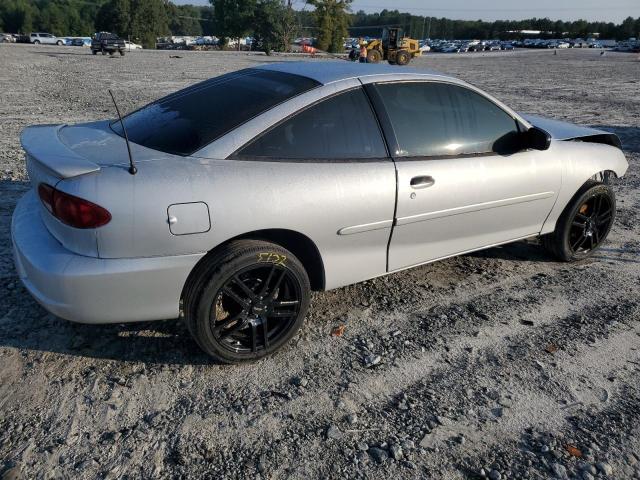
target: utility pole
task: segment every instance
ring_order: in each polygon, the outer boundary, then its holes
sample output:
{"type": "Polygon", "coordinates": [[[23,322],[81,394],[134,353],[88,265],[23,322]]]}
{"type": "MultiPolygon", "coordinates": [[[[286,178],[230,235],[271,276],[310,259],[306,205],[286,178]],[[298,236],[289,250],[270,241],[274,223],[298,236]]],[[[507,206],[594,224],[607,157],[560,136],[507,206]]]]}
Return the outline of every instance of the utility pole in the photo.
{"type": "Polygon", "coordinates": [[[429,18],[429,22],[428,26],[427,37],[425,38],[430,38],[431,22],[432,19],[430,15],[429,18]]]}
{"type": "Polygon", "coordinates": [[[426,16],[423,19],[422,32],[421,37],[424,41],[425,37],[424,35],[425,31],[426,16]]]}

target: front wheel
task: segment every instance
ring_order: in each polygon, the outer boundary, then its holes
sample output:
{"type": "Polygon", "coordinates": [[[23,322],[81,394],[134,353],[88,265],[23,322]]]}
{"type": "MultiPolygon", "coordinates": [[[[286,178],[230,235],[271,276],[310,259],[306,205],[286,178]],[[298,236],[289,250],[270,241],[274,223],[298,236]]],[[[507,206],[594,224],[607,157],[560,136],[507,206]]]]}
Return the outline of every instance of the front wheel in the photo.
{"type": "Polygon", "coordinates": [[[38,40],[36,40],[32,43],[35,45],[39,45],[40,43],[40,41],[38,40]]]}
{"type": "Polygon", "coordinates": [[[382,59],[382,55],[379,50],[371,49],[367,54],[367,59],[368,63],[375,63],[373,64],[379,63],[382,59]]]}
{"type": "Polygon", "coordinates": [[[411,54],[407,51],[406,50],[402,50],[397,52],[396,57],[396,62],[397,64],[402,66],[406,65],[410,62],[411,58],[411,54]]]}
{"type": "Polygon", "coordinates": [[[276,351],[292,338],[302,325],[309,304],[310,286],[306,271],[298,259],[289,251],[275,244],[253,240],[243,240],[230,243],[198,266],[187,283],[183,297],[184,313],[187,326],[199,346],[207,353],[222,363],[239,363],[259,359],[276,351]]]}
{"type": "Polygon", "coordinates": [[[555,231],[540,238],[543,246],[557,258],[563,261],[576,261],[590,256],[605,240],[612,226],[615,217],[616,209],[615,195],[610,186],[599,182],[589,181],[574,197],[562,213],[556,225],[555,231]]]}
{"type": "Polygon", "coordinates": [[[63,44],[63,42],[61,41],[57,41],[56,44],[58,46],[62,46],[63,44]]]}
{"type": "Polygon", "coordinates": [[[120,55],[123,56],[125,55],[125,51],[123,50],[119,50],[120,55]]]}

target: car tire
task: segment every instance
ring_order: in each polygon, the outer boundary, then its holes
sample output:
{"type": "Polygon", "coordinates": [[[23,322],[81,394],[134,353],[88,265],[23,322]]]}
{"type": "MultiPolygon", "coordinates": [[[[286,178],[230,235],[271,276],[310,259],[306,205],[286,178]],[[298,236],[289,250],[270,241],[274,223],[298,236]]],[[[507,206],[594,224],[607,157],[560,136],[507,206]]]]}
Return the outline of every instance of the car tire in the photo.
{"type": "Polygon", "coordinates": [[[101,49],[102,56],[103,55],[107,55],[107,51],[105,49],[101,49]]]}
{"type": "Polygon", "coordinates": [[[120,56],[125,56],[125,51],[123,50],[119,50],[120,56]]]}
{"type": "Polygon", "coordinates": [[[116,52],[112,50],[113,51],[110,51],[108,52],[111,57],[112,57],[114,56],[116,52]]]}
{"type": "Polygon", "coordinates": [[[62,46],[63,44],[63,42],[61,41],[57,41],[56,44],[58,46],[62,46]]]}
{"type": "Polygon", "coordinates": [[[405,50],[401,50],[397,52],[396,57],[396,63],[401,66],[407,65],[410,61],[411,60],[411,56],[409,52],[405,50]]]}
{"type": "Polygon", "coordinates": [[[367,54],[367,59],[368,63],[372,63],[376,64],[380,62],[382,60],[382,56],[379,50],[370,50],[367,54]]]}
{"type": "Polygon", "coordinates": [[[541,243],[553,256],[562,261],[569,262],[581,260],[590,256],[605,240],[615,219],[616,209],[615,195],[610,185],[590,180],[579,190],[564,210],[558,220],[554,232],[541,237],[541,243]]]}
{"type": "Polygon", "coordinates": [[[32,43],[35,45],[39,45],[40,43],[40,41],[38,40],[36,40],[32,43]]]}
{"type": "Polygon", "coordinates": [[[97,50],[93,50],[92,48],[91,52],[93,55],[97,55],[98,51],[97,50]]]}
{"type": "Polygon", "coordinates": [[[255,360],[271,354],[280,348],[294,336],[303,323],[310,302],[310,285],[307,273],[300,261],[290,252],[279,245],[259,240],[241,240],[232,242],[204,259],[194,270],[185,286],[183,297],[184,318],[190,332],[201,349],[218,361],[224,363],[241,363],[255,360]]]}

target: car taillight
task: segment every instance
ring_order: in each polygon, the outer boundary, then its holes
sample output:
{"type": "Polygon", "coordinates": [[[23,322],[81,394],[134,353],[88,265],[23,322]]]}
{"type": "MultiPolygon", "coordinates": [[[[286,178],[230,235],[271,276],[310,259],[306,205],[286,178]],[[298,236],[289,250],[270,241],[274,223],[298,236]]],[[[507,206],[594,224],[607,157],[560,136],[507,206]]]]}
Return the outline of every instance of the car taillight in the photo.
{"type": "Polygon", "coordinates": [[[38,194],[45,207],[57,218],[64,223],[70,226],[81,229],[96,228],[107,224],[111,219],[111,214],[104,208],[91,202],[58,190],[46,184],[41,183],[38,187],[38,194]]]}

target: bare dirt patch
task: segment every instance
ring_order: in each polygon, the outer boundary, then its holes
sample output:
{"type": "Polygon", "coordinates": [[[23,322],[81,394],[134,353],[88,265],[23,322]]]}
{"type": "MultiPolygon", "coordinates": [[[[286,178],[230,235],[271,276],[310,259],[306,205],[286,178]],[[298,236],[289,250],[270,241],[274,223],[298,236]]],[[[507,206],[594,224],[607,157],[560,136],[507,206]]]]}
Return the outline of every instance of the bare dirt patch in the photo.
{"type": "Polygon", "coordinates": [[[226,367],[213,364],[200,352],[179,321],[98,327],[71,324],[46,313],[22,288],[14,270],[10,242],[10,218],[16,202],[28,187],[18,133],[29,124],[89,121],[115,115],[105,88],[114,90],[127,111],[182,87],[215,75],[264,62],[292,59],[249,54],[181,52],[178,59],[163,51],[134,52],[122,58],[95,57],[82,48],[0,44],[0,408],[0,474],[37,478],[206,477],[219,478],[481,478],[483,474],[491,478],[640,478],[640,245],[638,220],[640,184],[640,63],[635,55],[594,51],[528,52],[431,56],[415,61],[413,65],[451,73],[478,85],[517,110],[612,130],[621,136],[631,166],[626,177],[615,182],[620,214],[607,244],[589,261],[571,266],[554,262],[533,242],[522,242],[456,258],[315,296],[305,327],[292,343],[273,357],[251,365],[226,367]],[[345,324],[343,336],[331,336],[332,329],[345,324]]]}

